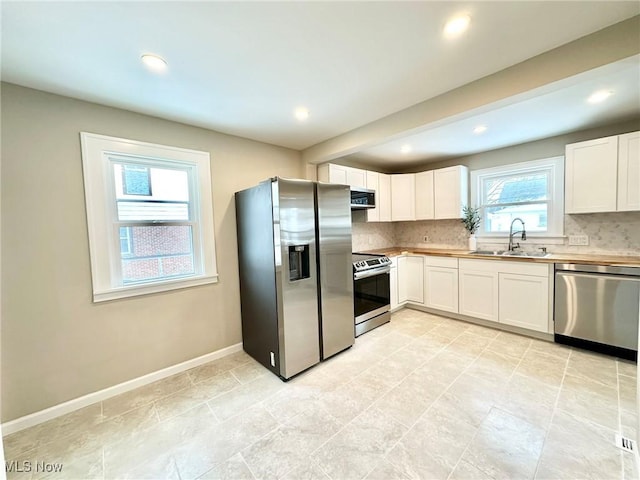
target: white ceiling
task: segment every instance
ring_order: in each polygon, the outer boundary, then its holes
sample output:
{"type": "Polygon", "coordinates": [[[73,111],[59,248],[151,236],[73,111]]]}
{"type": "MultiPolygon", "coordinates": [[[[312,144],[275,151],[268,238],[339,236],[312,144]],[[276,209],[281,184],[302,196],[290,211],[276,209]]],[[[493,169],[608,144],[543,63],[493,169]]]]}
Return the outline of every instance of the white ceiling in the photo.
{"type": "MultiPolygon", "coordinates": [[[[2,7],[2,81],[135,111],[300,150],[436,96],[640,13],[639,1],[500,2],[78,2],[3,2],[2,7]],[[453,41],[442,38],[442,26],[452,15],[462,12],[470,13],[473,21],[467,34],[453,41]],[[141,53],[158,53],[168,61],[168,71],[161,75],[152,74],[139,63],[141,53]],[[298,123],[291,114],[298,105],[306,105],[311,112],[307,123],[298,123]]],[[[423,157],[465,154],[478,148],[489,149],[526,140],[527,136],[549,136],[591,114],[583,105],[571,115],[544,115],[547,105],[568,100],[579,92],[566,86],[496,112],[487,112],[486,122],[499,122],[516,113],[527,120],[499,131],[493,127],[474,145],[459,141],[455,128],[465,130],[478,119],[461,118],[458,125],[437,126],[448,130],[436,137],[450,139],[433,143],[434,133],[429,133],[423,157]]],[[[638,76],[633,64],[605,73],[626,86],[638,76]]],[[[373,163],[386,161],[393,146],[372,148],[362,155],[373,163]]],[[[629,115],[627,100],[637,103],[638,83],[631,97],[615,94],[622,104],[619,112],[611,110],[608,116],[629,115]]],[[[594,78],[585,78],[585,82],[597,83],[594,78]]]]}
{"type": "Polygon", "coordinates": [[[637,118],[640,113],[640,56],[635,56],[532,90],[517,98],[510,97],[507,101],[499,102],[427,125],[420,132],[362,150],[348,157],[359,163],[386,168],[403,168],[418,164],[477,153],[624,120],[637,118]],[[606,89],[615,93],[603,103],[591,104],[585,101],[593,92],[606,89]],[[488,128],[481,134],[474,134],[474,128],[481,125],[488,128]],[[411,151],[403,154],[402,149],[406,145],[411,146],[411,151]]]}

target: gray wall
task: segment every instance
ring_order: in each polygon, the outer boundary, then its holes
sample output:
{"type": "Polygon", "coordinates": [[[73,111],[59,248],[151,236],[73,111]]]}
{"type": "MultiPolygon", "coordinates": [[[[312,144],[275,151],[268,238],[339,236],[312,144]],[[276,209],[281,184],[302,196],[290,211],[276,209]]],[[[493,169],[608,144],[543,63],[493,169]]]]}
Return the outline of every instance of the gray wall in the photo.
{"type": "Polygon", "coordinates": [[[241,342],[235,218],[233,193],[274,175],[301,178],[305,172],[298,152],[194,127],[7,84],[2,84],[2,199],[2,421],[7,421],[219,349],[241,342]],[[80,130],[210,152],[219,283],[93,305],[79,134],[80,130]]]}

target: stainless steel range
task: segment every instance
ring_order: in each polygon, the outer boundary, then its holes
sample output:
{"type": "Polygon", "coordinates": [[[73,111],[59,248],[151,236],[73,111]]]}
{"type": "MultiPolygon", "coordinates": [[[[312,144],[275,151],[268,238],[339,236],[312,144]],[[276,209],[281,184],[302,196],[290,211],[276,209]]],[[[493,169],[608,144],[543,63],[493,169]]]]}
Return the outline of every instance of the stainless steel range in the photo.
{"type": "Polygon", "coordinates": [[[352,257],[354,276],[354,301],[355,333],[356,337],[381,325],[390,321],[390,274],[391,260],[383,255],[378,255],[354,253],[352,257]]]}

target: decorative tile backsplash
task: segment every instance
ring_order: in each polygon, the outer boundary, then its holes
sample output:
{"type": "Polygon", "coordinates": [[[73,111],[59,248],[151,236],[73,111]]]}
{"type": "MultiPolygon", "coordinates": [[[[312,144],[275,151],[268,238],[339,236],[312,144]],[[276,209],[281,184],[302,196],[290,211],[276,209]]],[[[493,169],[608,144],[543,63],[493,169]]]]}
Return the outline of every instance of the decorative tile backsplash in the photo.
{"type": "Polygon", "coordinates": [[[640,212],[619,212],[615,213],[584,214],[580,215],[565,215],[565,235],[589,235],[589,246],[569,246],[567,238],[564,245],[550,248],[560,252],[583,253],[604,253],[620,255],[640,255],[640,212]]]}
{"type": "MultiPolygon", "coordinates": [[[[618,212],[593,214],[565,215],[565,239],[562,245],[552,244],[546,245],[550,252],[587,254],[592,253],[619,255],[640,255],[640,212],[618,212]],[[569,235],[588,235],[590,244],[586,246],[568,246],[569,235]]],[[[410,222],[366,223],[363,217],[354,216],[353,231],[353,251],[360,251],[397,246],[403,246],[417,248],[441,248],[466,249],[468,236],[460,220],[435,220],[410,222]],[[426,235],[428,240],[424,241],[426,235]]],[[[504,248],[506,245],[484,244],[478,240],[478,248],[504,248]]],[[[520,242],[523,248],[532,250],[545,245],[537,243],[529,248],[526,242],[520,242]]]]}
{"type": "Polygon", "coordinates": [[[461,220],[425,220],[427,221],[403,222],[397,222],[395,231],[396,239],[402,246],[418,248],[443,248],[466,249],[468,244],[468,235],[461,220]],[[428,237],[427,242],[423,237],[428,237]]]}
{"type": "Polygon", "coordinates": [[[397,244],[395,238],[395,224],[390,222],[372,223],[366,223],[361,214],[365,212],[354,212],[352,216],[352,251],[357,252],[389,247],[397,244]]]}

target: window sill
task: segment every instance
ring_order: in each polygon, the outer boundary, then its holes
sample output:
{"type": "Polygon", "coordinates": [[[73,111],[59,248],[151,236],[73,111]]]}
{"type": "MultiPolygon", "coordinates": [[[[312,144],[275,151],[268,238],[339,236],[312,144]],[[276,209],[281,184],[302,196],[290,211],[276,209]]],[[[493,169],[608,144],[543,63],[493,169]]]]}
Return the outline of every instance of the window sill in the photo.
{"type": "Polygon", "coordinates": [[[160,282],[155,282],[151,284],[133,285],[115,288],[99,291],[94,291],[93,296],[93,302],[97,303],[119,299],[168,291],[208,284],[218,283],[218,274],[213,274],[183,279],[168,280],[160,282]]]}
{"type": "MultiPolygon", "coordinates": [[[[527,240],[523,241],[518,235],[514,235],[514,242],[518,243],[523,242],[524,245],[529,244],[559,245],[565,244],[565,236],[545,236],[541,235],[527,234],[527,240]]],[[[509,239],[508,235],[501,236],[489,235],[480,235],[476,234],[477,241],[481,243],[508,243],[509,239]]]]}

